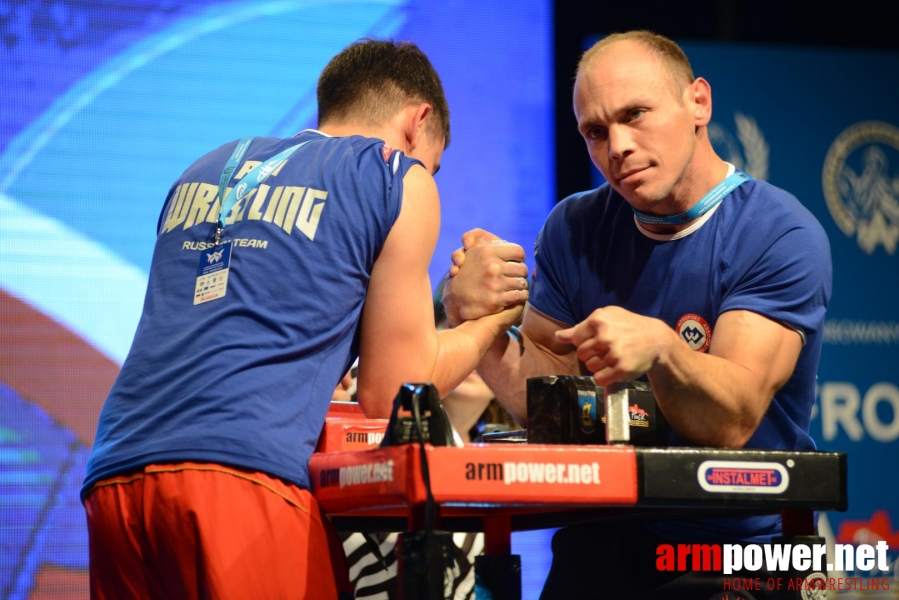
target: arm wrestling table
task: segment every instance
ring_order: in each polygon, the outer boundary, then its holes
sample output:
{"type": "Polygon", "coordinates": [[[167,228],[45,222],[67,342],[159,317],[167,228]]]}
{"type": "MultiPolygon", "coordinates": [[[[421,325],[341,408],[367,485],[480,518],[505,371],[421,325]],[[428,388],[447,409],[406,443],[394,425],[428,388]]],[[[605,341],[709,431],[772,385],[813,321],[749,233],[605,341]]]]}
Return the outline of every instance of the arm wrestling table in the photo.
{"type": "Polygon", "coordinates": [[[521,598],[520,572],[509,561],[512,531],[548,528],[613,519],[653,519],[782,513],[784,537],[816,535],[813,513],[817,510],[843,510],[847,509],[846,457],[843,453],[708,449],[702,448],[644,448],[627,445],[587,446],[511,443],[477,444],[463,447],[439,446],[414,442],[395,446],[314,454],[309,464],[314,496],[339,531],[425,531],[431,518],[444,531],[484,531],[486,560],[495,559],[488,573],[477,572],[496,600],[521,598]],[[429,516],[427,478],[433,500],[429,516]]]}

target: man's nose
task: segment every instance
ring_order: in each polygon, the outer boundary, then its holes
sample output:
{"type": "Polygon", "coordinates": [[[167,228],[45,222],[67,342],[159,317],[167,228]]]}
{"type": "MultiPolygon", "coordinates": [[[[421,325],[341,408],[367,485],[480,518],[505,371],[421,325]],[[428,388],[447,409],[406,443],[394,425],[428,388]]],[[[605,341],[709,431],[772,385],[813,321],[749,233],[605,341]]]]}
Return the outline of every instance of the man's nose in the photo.
{"type": "Polygon", "coordinates": [[[632,133],[628,128],[620,126],[613,126],[609,128],[609,141],[608,145],[609,151],[609,157],[612,159],[619,159],[623,158],[634,151],[634,142],[632,133]]]}

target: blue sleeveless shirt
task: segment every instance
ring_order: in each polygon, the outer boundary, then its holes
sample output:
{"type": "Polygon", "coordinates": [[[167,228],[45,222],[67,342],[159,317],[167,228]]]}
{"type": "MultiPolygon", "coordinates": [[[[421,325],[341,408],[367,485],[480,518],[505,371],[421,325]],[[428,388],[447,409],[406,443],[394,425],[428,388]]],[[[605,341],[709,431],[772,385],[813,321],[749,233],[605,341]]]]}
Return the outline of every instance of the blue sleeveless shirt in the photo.
{"type": "Polygon", "coordinates": [[[309,489],[307,464],[321,430],[333,390],[358,354],[359,322],[372,267],[400,211],[404,174],[417,162],[386,146],[382,140],[359,137],[334,138],[309,129],[290,139],[255,138],[229,185],[237,185],[253,166],[294,145],[308,141],[232,210],[221,241],[231,241],[232,254],[225,297],[193,305],[199,262],[211,252],[220,206],[217,181],[237,142],[228,143],[195,161],[173,185],[161,212],[143,312],[131,348],[101,412],[83,490],[103,479],[155,463],[191,461],[218,463],[270,474],[309,489]]]}

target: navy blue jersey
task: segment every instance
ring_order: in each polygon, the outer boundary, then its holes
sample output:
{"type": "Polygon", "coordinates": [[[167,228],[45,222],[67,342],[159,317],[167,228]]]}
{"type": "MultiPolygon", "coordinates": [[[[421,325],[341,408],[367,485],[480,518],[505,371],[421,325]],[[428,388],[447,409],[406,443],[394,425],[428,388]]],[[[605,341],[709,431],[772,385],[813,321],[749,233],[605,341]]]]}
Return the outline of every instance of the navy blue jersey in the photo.
{"type": "Polygon", "coordinates": [[[290,139],[255,138],[230,184],[235,187],[253,166],[298,143],[308,141],[231,211],[222,239],[233,248],[225,297],[194,305],[199,262],[215,260],[214,236],[220,208],[217,182],[237,142],[228,143],[194,162],[173,185],[161,213],[143,312],[128,356],[102,410],[84,489],[96,481],[153,463],[189,461],[219,463],[267,473],[309,489],[307,464],[319,436],[334,388],[358,354],[358,326],[373,265],[401,209],[403,175],[417,162],[386,146],[382,140],[359,137],[333,138],[309,129],[290,139]]]}
{"type": "MultiPolygon", "coordinates": [[[[614,305],[667,322],[696,351],[707,351],[719,315],[730,310],[749,310],[794,328],[803,336],[804,344],[792,377],[777,393],[759,427],[745,447],[760,449],[812,450],[816,447],[808,433],[811,410],[815,397],[815,378],[822,345],[825,310],[831,293],[832,270],[828,240],[820,224],[795,197],[763,181],[752,180],[735,189],[711,212],[683,231],[672,235],[655,235],[637,226],[630,204],[608,185],[569,197],[554,208],[538,238],[536,275],[529,301],[541,313],[568,324],[578,324],[598,308],[614,305]]],[[[745,538],[777,534],[778,516],[709,524],[709,532],[745,538]]],[[[695,535],[697,524],[659,523],[658,533],[695,535]]],[[[671,446],[690,445],[674,432],[668,441],[671,446]]]]}

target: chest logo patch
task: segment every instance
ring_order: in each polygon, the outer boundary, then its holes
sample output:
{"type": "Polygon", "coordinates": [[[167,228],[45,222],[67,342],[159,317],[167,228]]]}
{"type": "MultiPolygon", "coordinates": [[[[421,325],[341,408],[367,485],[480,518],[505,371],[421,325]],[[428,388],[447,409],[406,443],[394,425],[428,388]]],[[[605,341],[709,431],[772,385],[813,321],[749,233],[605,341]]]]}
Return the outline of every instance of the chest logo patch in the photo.
{"type": "Polygon", "coordinates": [[[709,348],[712,336],[712,331],[707,321],[702,317],[693,313],[689,313],[684,315],[678,320],[675,328],[678,334],[693,350],[705,353],[709,348]]]}

